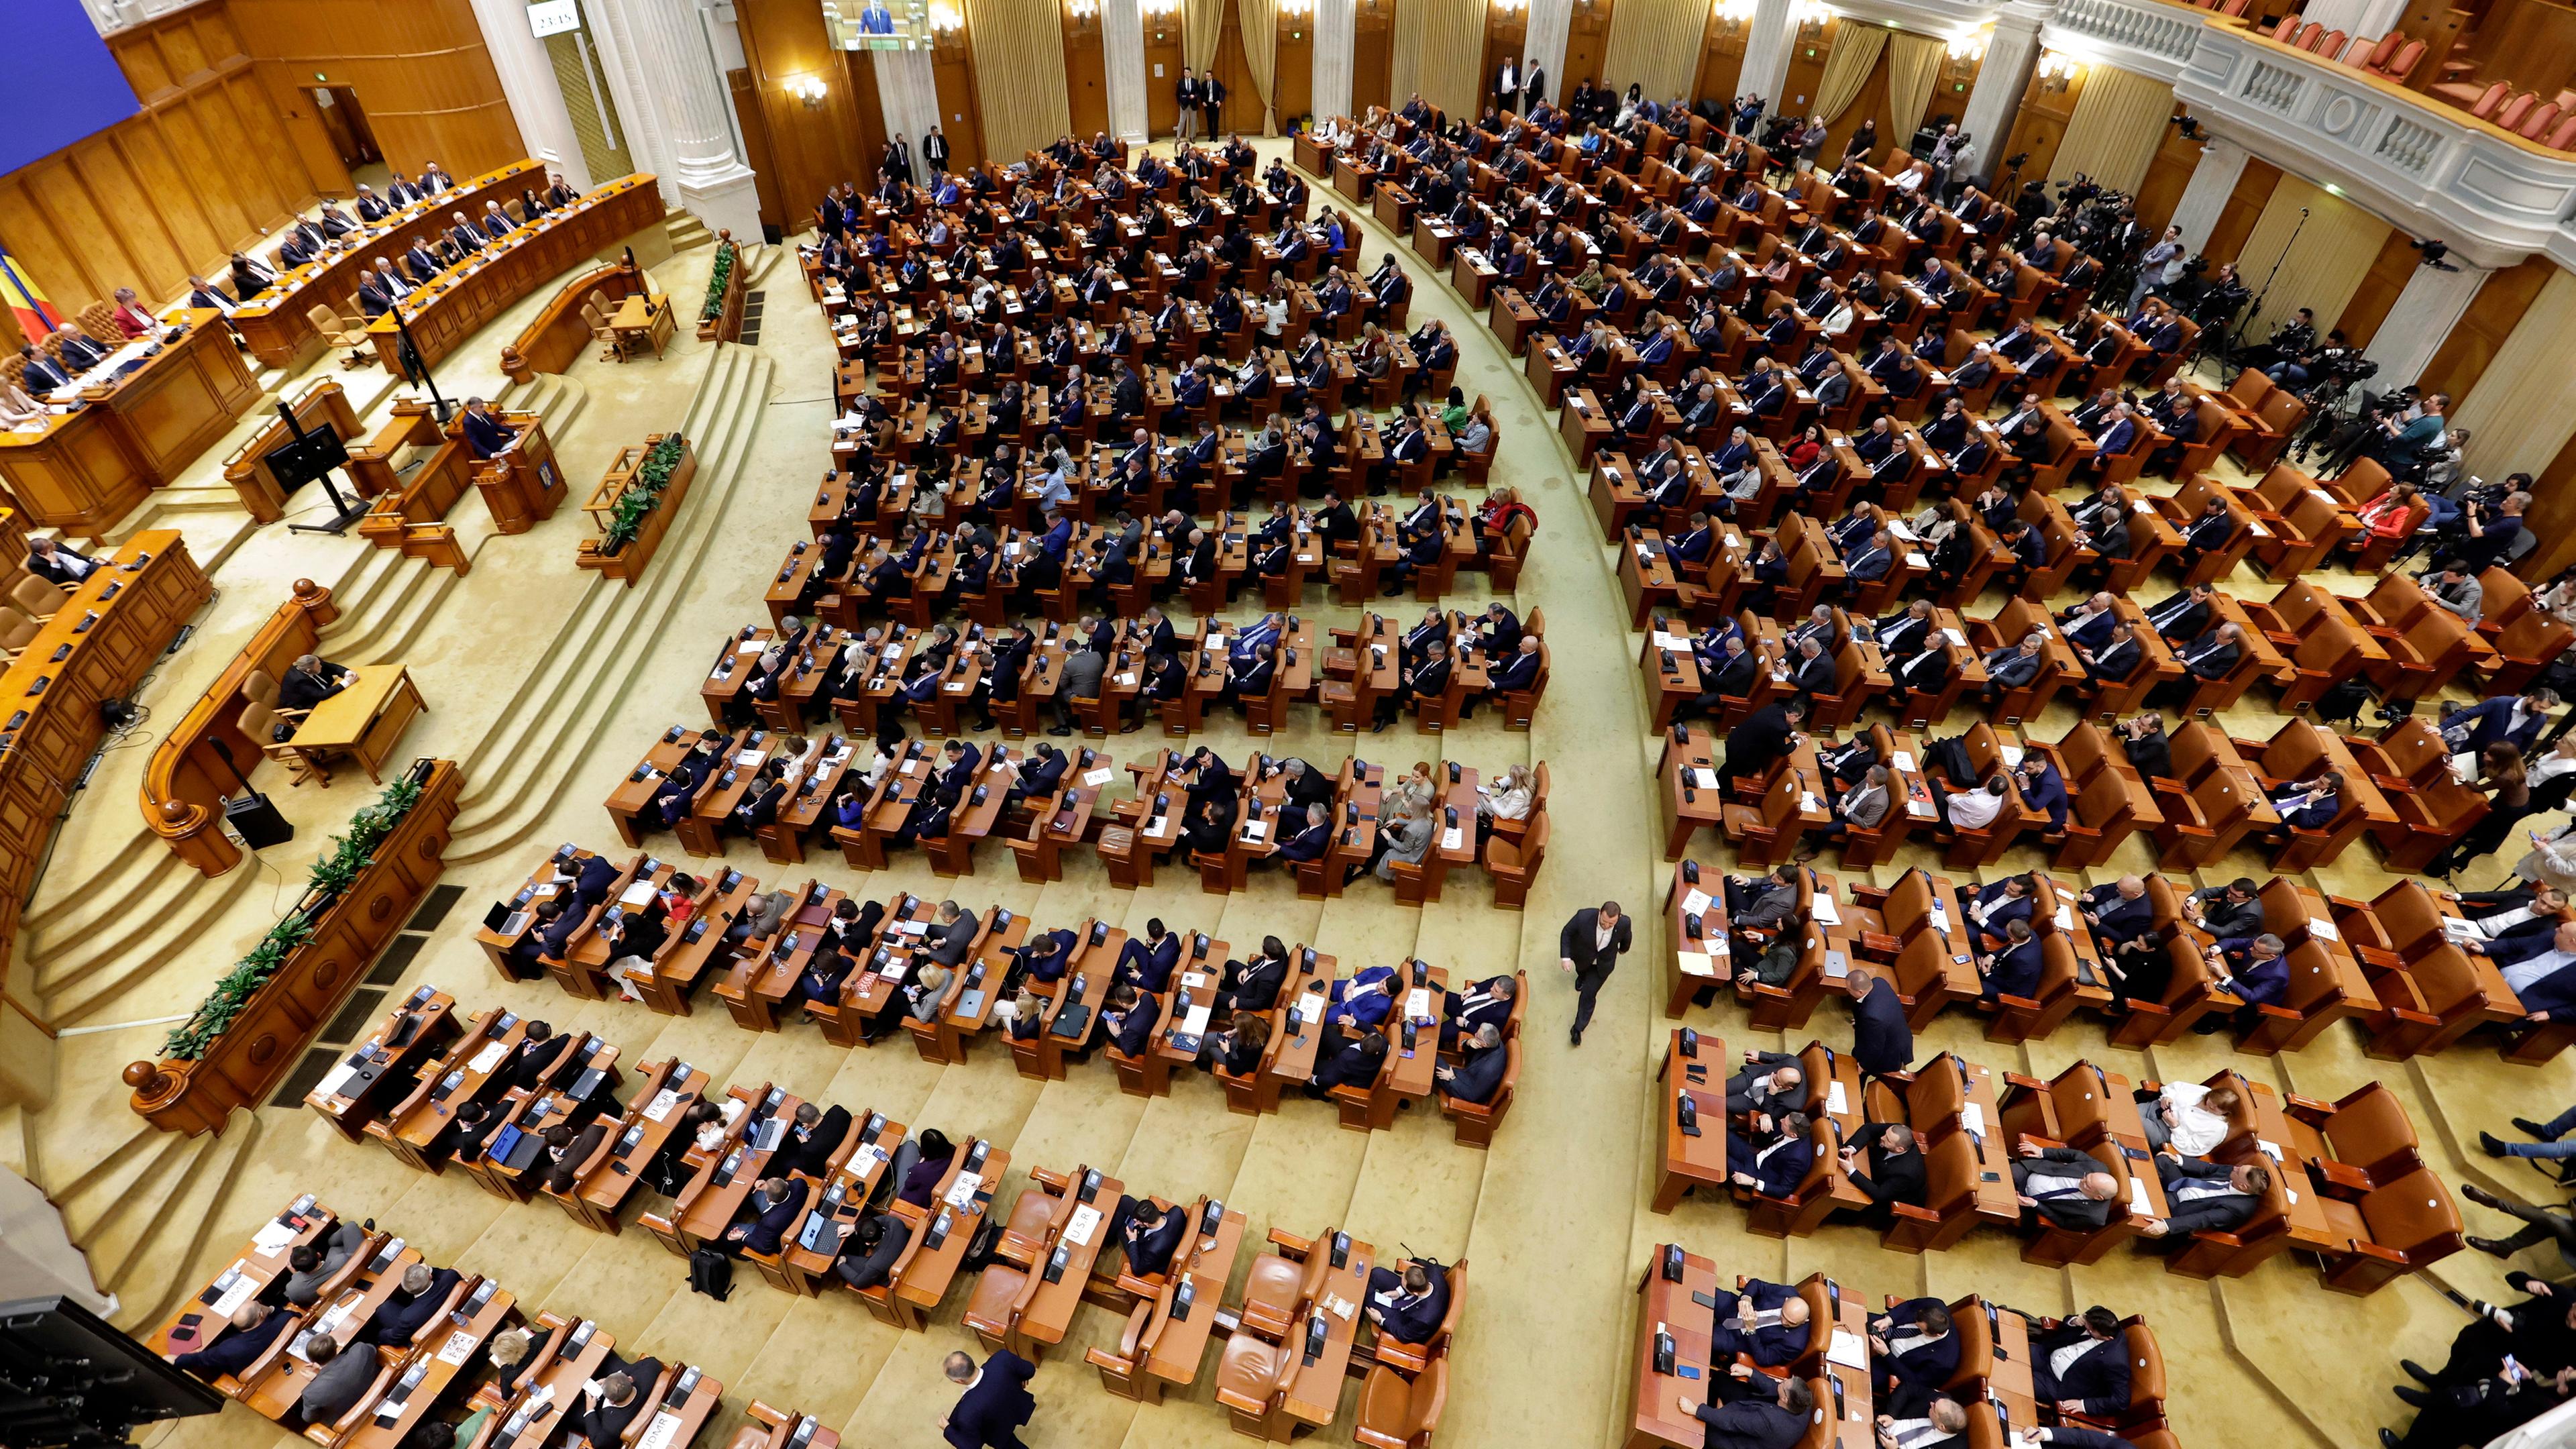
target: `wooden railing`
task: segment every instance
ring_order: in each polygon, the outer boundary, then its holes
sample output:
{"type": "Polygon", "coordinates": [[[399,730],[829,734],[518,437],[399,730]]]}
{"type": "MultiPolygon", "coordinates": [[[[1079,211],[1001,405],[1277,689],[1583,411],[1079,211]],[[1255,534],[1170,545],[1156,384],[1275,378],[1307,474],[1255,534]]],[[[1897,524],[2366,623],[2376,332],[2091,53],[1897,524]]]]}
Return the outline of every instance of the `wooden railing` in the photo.
{"type": "Polygon", "coordinates": [[[724,272],[722,290],[712,315],[702,307],[696,335],[702,341],[732,342],[739,340],[747,289],[746,271],[740,248],[733,242],[729,229],[719,233],[716,267],[724,272]]]}
{"type": "Polygon", "coordinates": [[[320,630],[340,613],[329,590],[309,580],[297,580],[291,596],[259,630],[156,748],[140,788],[140,804],[147,826],[183,860],[207,877],[219,876],[241,860],[241,851],[222,827],[223,802],[264,758],[264,744],[243,732],[236,721],[248,699],[243,684],[254,670],[279,680],[297,657],[317,650],[320,630]]]}
{"type": "MultiPolygon", "coordinates": [[[[516,303],[561,274],[663,219],[665,207],[653,176],[640,174],[623,178],[588,193],[571,208],[554,212],[437,275],[401,307],[404,324],[423,362],[434,366],[516,303]]],[[[366,332],[388,371],[401,375],[400,338],[392,314],[371,321],[366,332]]]]}
{"type": "Polygon", "coordinates": [[[631,587],[647,566],[683,500],[696,468],[694,449],[683,440],[679,459],[650,510],[644,514],[632,539],[612,552],[605,541],[620,498],[627,493],[644,461],[667,435],[649,435],[643,444],[622,449],[584,506],[604,538],[582,541],[576,559],[578,568],[599,571],[631,587]]]}
{"type": "Polygon", "coordinates": [[[161,659],[171,639],[212,596],[212,586],[175,530],[149,530],[128,540],[70,594],[0,679],[0,804],[0,984],[6,984],[6,954],[13,950],[21,911],[58,817],[106,730],[101,704],[127,695],[161,659]]]}
{"type": "MultiPolygon", "coordinates": [[[[286,493],[267,464],[267,455],[293,437],[283,418],[276,418],[255,433],[226,458],[222,473],[254,520],[263,524],[284,518],[286,493]]],[[[360,423],[338,381],[327,377],[315,381],[292,405],[297,422],[305,429],[327,428],[349,443],[360,437],[360,423]]]]}
{"type": "Polygon", "coordinates": [[[296,909],[312,929],[196,1056],[187,1060],[134,1061],[123,1072],[133,1110],[157,1127],[191,1136],[221,1130],[236,1107],[256,1107],[294,1065],[439,878],[461,790],[461,771],[449,760],[422,760],[413,768],[426,771],[418,797],[373,850],[364,869],[336,894],[308,894],[296,909]]]}
{"type": "Polygon", "coordinates": [[[575,276],[515,340],[502,346],[500,365],[512,382],[525,384],[537,373],[562,373],[581,356],[594,337],[581,311],[582,303],[595,289],[613,306],[628,296],[645,290],[646,284],[640,270],[621,261],[575,276]]]}
{"type": "Polygon", "coordinates": [[[464,574],[468,570],[465,556],[445,518],[452,507],[474,483],[476,464],[462,439],[443,432],[425,403],[407,399],[394,403],[394,417],[363,450],[352,451],[351,475],[373,499],[369,513],[358,522],[358,531],[371,542],[464,574]],[[407,479],[398,480],[390,459],[403,446],[430,447],[430,457],[407,479]]]}

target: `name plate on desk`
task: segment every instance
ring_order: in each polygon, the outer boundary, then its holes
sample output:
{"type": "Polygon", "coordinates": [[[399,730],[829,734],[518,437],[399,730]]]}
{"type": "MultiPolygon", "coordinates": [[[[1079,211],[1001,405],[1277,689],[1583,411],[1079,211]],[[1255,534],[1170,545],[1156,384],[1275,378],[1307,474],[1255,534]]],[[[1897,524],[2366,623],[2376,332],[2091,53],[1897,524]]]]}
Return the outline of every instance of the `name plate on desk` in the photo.
{"type": "Polygon", "coordinates": [[[651,1423],[637,1442],[635,1449],[670,1449],[677,1439],[681,1424],[680,1415],[664,1410],[656,1413],[651,1423]]]}

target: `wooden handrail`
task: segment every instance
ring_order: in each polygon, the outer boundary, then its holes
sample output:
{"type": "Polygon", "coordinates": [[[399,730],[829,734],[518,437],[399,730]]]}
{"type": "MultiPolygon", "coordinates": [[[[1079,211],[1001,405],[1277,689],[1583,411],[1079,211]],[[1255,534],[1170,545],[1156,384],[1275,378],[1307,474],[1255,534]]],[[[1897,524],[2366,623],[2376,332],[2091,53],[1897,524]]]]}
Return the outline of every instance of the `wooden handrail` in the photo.
{"type": "Polygon", "coordinates": [[[592,290],[598,290],[614,304],[647,288],[641,270],[620,260],[573,277],[513,341],[502,346],[500,366],[513,383],[527,383],[536,373],[561,373],[580,357],[593,338],[589,323],[580,315],[581,304],[592,290]]]}
{"type": "Polygon", "coordinates": [[[263,742],[250,739],[235,723],[246,700],[242,684],[254,669],[281,680],[294,659],[317,649],[320,630],[338,617],[339,610],[328,589],[309,580],[297,580],[292,592],[156,748],[140,787],[140,806],[148,828],[190,865],[211,878],[237,865],[242,853],[222,829],[223,801],[264,757],[263,742]]]}

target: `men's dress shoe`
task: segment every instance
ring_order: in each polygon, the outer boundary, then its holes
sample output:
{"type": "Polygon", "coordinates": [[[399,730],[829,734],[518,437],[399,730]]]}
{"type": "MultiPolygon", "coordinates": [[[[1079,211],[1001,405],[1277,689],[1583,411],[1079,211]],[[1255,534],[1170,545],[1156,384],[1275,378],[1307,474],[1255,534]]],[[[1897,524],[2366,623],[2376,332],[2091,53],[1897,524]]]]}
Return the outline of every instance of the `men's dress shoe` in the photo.
{"type": "Polygon", "coordinates": [[[2464,1239],[2465,1243],[2472,1249],[2498,1257],[2510,1257],[2510,1251],[2498,1240],[2472,1236],[2464,1239]]]}
{"type": "Polygon", "coordinates": [[[1571,1031],[1570,1037],[1572,1046],[1579,1047],[1582,1042],[1582,1031],[1579,1027],[1571,1031]]]}
{"type": "Polygon", "coordinates": [[[2462,1194],[2474,1203],[2491,1208],[2501,1208],[2502,1204],[2495,1194],[2478,1184],[2471,1183],[2462,1185],[2462,1194]]]}
{"type": "Polygon", "coordinates": [[[2429,1407],[2431,1403],[2430,1397],[2422,1390],[2409,1386],[2401,1385],[2393,1388],[2392,1392],[2403,1402],[2420,1409],[2429,1407]]]}
{"type": "Polygon", "coordinates": [[[2402,1449],[2402,1442],[2393,1430],[2383,1427],[2378,1430],[2379,1440],[2384,1449],[2402,1449]]]}
{"type": "Polygon", "coordinates": [[[2479,1131],[2478,1136],[2479,1144],[2486,1154],[2492,1157],[2503,1157],[2505,1153],[2505,1144],[2490,1133],[2479,1131]]]}
{"type": "Polygon", "coordinates": [[[2550,1131],[2547,1126],[2526,1118],[2516,1117],[2511,1119],[2511,1125],[2518,1131],[2538,1141],[2547,1142],[2556,1141],[2556,1134],[2550,1131]]]}
{"type": "Polygon", "coordinates": [[[2416,1380],[2428,1386],[2436,1382],[2435,1376],[2420,1365],[2411,1360],[2401,1360],[2401,1369],[2416,1380]]]}

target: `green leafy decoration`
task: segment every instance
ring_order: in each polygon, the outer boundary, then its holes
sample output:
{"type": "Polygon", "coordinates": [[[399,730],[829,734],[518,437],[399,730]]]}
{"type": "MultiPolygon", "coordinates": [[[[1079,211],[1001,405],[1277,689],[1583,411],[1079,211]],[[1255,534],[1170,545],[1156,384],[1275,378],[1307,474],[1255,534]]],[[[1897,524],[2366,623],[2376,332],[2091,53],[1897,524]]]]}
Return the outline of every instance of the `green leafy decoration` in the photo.
{"type": "Polygon", "coordinates": [[[161,1055],[170,1060],[200,1060],[290,956],[313,938],[321,914],[353,885],[373,861],[373,853],[420,798],[423,784],[407,775],[385,789],[377,803],[356,813],[344,835],[334,837],[310,870],[305,892],[295,909],[275,924],[215,985],[189,1018],[166,1037],[161,1055]]]}
{"type": "Polygon", "coordinates": [[[707,296],[701,315],[701,322],[715,320],[723,311],[726,291],[735,268],[737,249],[731,241],[720,241],[712,267],[707,296]]]}
{"type": "Polygon", "coordinates": [[[612,506],[601,553],[613,555],[623,550],[637,536],[645,518],[656,508],[685,451],[686,441],[680,433],[668,434],[649,451],[638,467],[635,475],[612,506]]]}

